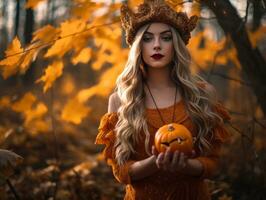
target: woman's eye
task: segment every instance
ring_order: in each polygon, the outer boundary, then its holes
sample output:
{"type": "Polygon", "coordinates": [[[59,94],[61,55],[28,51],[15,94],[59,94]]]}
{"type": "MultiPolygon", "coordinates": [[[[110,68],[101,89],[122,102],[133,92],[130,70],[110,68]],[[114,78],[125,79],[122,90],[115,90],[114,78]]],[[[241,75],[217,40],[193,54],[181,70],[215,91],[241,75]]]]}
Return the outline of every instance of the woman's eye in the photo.
{"type": "Polygon", "coordinates": [[[148,42],[153,38],[149,37],[143,37],[143,41],[146,42],[148,42]]]}
{"type": "Polygon", "coordinates": [[[172,36],[164,36],[161,38],[165,41],[171,41],[172,40],[172,36]]]}

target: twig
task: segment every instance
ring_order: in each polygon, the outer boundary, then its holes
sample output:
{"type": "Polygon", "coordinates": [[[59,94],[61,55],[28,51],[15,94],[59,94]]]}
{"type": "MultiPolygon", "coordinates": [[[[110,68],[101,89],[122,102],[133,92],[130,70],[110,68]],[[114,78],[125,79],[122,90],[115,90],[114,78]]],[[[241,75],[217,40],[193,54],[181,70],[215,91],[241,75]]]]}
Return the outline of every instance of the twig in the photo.
{"type": "Polygon", "coordinates": [[[227,122],[230,126],[242,136],[246,138],[251,142],[252,142],[252,138],[251,138],[247,135],[241,131],[237,128],[233,126],[231,122],[229,122],[231,121],[227,122]]]}
{"type": "Polygon", "coordinates": [[[8,178],[7,180],[6,178],[6,182],[11,191],[15,197],[16,200],[20,200],[20,198],[14,187],[8,178]]]}
{"type": "Polygon", "coordinates": [[[251,83],[238,79],[230,77],[226,75],[215,72],[212,72],[212,75],[214,75],[218,76],[223,77],[223,78],[228,80],[237,82],[243,85],[245,85],[250,87],[253,85],[251,83]]]}
{"type": "MultiPolygon", "coordinates": [[[[31,48],[25,49],[21,52],[20,52],[13,54],[3,57],[3,59],[7,59],[6,58],[18,55],[23,54],[26,52],[42,47],[48,46],[52,43],[53,43],[58,40],[64,39],[69,37],[81,34],[90,30],[96,28],[104,26],[108,26],[119,22],[120,21],[114,21],[114,22],[98,25],[96,25],[92,27],[85,29],[82,31],[78,32],[63,36],[64,37],[59,37],[48,42],[31,48]]],[[[33,44],[35,43],[31,43],[29,44],[33,44]]]]}
{"type": "Polygon", "coordinates": [[[211,69],[207,77],[208,82],[210,78],[210,76],[211,76],[216,65],[216,61],[219,55],[221,55],[224,51],[228,50],[226,48],[229,43],[228,37],[226,37],[226,40],[224,44],[223,48],[222,48],[218,51],[215,53],[213,61],[211,67],[211,69]]]}

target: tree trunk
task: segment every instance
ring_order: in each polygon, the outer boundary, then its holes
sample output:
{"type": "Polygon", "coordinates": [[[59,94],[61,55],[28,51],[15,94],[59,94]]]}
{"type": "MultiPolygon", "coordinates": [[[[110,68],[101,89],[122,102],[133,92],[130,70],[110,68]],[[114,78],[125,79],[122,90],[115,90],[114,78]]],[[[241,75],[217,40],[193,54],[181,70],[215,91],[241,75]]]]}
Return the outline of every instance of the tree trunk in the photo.
{"type": "Polygon", "coordinates": [[[229,0],[221,0],[223,1],[217,0],[214,4],[214,0],[202,0],[202,3],[205,3],[213,12],[216,15],[218,22],[226,34],[230,35],[237,51],[237,56],[241,64],[243,70],[250,81],[252,85],[252,88],[257,98],[258,102],[262,109],[265,117],[266,115],[266,62],[257,47],[253,49],[251,44],[246,30],[245,25],[235,9],[232,5],[229,0]]]}
{"type": "Polygon", "coordinates": [[[253,11],[253,24],[252,29],[253,31],[257,30],[257,29],[260,25],[261,19],[265,11],[265,9],[263,9],[262,2],[263,1],[259,1],[255,0],[256,1],[253,1],[254,10],[253,11]]]}
{"type": "MultiPolygon", "coordinates": [[[[32,35],[34,27],[34,13],[32,9],[31,8],[26,10],[26,16],[24,28],[24,40],[25,44],[29,44],[32,38],[32,35]]],[[[34,63],[32,63],[29,67],[29,69],[28,69],[23,77],[23,80],[24,84],[28,84],[28,85],[33,83],[34,81],[34,71],[35,73],[34,63]]]]}
{"type": "Polygon", "coordinates": [[[15,25],[14,33],[14,37],[18,35],[19,24],[20,14],[20,0],[17,0],[16,9],[15,25]]]}

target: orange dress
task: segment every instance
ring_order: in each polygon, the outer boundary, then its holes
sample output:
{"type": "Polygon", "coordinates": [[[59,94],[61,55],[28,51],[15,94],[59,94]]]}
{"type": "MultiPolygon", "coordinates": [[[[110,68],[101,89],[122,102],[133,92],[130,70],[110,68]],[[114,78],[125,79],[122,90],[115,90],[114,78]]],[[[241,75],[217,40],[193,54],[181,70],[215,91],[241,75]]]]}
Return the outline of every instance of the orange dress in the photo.
{"type": "MultiPolygon", "coordinates": [[[[170,172],[159,170],[150,176],[149,176],[137,181],[131,181],[129,174],[128,175],[129,166],[135,162],[149,157],[145,151],[144,139],[144,133],[143,136],[142,142],[135,147],[138,153],[130,158],[123,166],[118,166],[114,158],[114,149],[113,147],[115,139],[114,127],[118,119],[118,114],[114,112],[104,114],[101,119],[99,128],[99,132],[96,138],[95,144],[104,144],[106,145],[103,151],[103,155],[107,162],[112,168],[114,177],[121,183],[126,185],[126,192],[124,200],[207,200],[211,199],[207,184],[203,179],[211,178],[217,170],[219,165],[219,151],[222,143],[225,142],[229,135],[223,124],[219,125],[215,129],[215,137],[211,142],[214,148],[212,155],[204,156],[199,155],[199,149],[195,149],[197,157],[194,157],[202,163],[204,168],[203,173],[199,176],[195,177],[179,173],[170,172]]],[[[196,136],[196,132],[191,120],[186,111],[184,102],[182,100],[176,103],[175,122],[182,124],[188,128],[194,137],[196,136]]],[[[156,109],[152,109],[146,108],[146,118],[151,136],[150,143],[150,150],[153,144],[155,133],[162,124],[161,120],[156,109]]],[[[160,109],[164,120],[167,123],[171,123],[174,104],[172,106],[160,109]]],[[[220,116],[225,120],[231,120],[230,116],[225,108],[220,103],[216,103],[215,109],[220,116]]]]}

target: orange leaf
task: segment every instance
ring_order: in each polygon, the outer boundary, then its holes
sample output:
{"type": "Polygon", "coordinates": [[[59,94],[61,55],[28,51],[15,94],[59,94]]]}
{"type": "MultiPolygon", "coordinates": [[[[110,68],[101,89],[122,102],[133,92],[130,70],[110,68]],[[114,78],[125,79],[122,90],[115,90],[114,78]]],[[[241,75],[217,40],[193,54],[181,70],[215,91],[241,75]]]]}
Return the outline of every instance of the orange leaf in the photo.
{"type": "Polygon", "coordinates": [[[48,66],[45,71],[45,75],[44,75],[39,79],[35,82],[38,83],[41,81],[45,82],[44,89],[43,87],[43,92],[46,92],[52,85],[55,80],[62,75],[63,66],[63,62],[61,61],[55,61],[55,62],[48,66]]]}
{"type": "Polygon", "coordinates": [[[25,126],[30,133],[34,135],[36,135],[38,133],[43,132],[47,132],[49,130],[49,126],[47,122],[43,120],[38,118],[39,119],[35,119],[31,121],[26,124],[25,125],[25,126]]]}
{"type": "Polygon", "coordinates": [[[73,60],[71,60],[74,65],[78,64],[79,63],[87,63],[90,59],[92,54],[92,50],[89,48],[85,48],[83,49],[76,55],[71,59],[73,60]]]}
{"type": "Polygon", "coordinates": [[[24,122],[26,125],[34,119],[42,117],[47,111],[48,110],[46,106],[41,102],[39,102],[35,108],[27,110],[25,113],[26,117],[25,122],[24,122]]]}
{"type": "Polygon", "coordinates": [[[75,37],[76,33],[78,33],[82,31],[86,28],[86,25],[84,21],[82,20],[71,20],[62,23],[60,28],[61,32],[60,34],[61,38],[56,41],[51,48],[50,47],[45,55],[45,57],[49,57],[54,56],[62,57],[65,53],[73,48],[73,44],[77,38],[78,36],[75,37]]]}
{"type": "Polygon", "coordinates": [[[23,98],[13,104],[11,108],[15,111],[18,112],[23,112],[27,110],[30,110],[33,104],[36,100],[36,97],[30,92],[27,93],[22,97],[23,98]]]}
{"type": "Polygon", "coordinates": [[[261,26],[254,32],[252,32],[248,31],[248,34],[253,48],[256,48],[257,44],[263,39],[265,39],[266,33],[266,26],[261,26]]]}
{"type": "Polygon", "coordinates": [[[67,104],[65,106],[62,113],[61,114],[61,118],[66,121],[71,122],[75,124],[80,124],[82,119],[87,116],[87,115],[89,112],[91,110],[77,100],[76,98],[73,99],[69,100],[67,104]]]}
{"type": "Polygon", "coordinates": [[[31,131],[31,132],[44,131],[48,130],[48,124],[41,119],[46,112],[47,114],[48,109],[47,109],[46,105],[41,102],[39,102],[35,107],[36,102],[36,98],[32,93],[28,92],[21,99],[14,103],[11,107],[14,111],[22,113],[25,118],[24,125],[27,129],[31,131]]]}
{"type": "Polygon", "coordinates": [[[58,37],[59,30],[50,25],[47,25],[39,29],[33,33],[33,37],[32,42],[39,40],[40,40],[45,43],[51,42],[52,41],[56,38],[58,37]]]}
{"type": "Polygon", "coordinates": [[[10,98],[9,96],[3,96],[0,100],[0,107],[9,107],[11,103],[10,98]]]}
{"type": "Polygon", "coordinates": [[[23,55],[20,65],[20,73],[25,73],[25,72],[29,67],[32,61],[33,62],[35,60],[38,54],[42,48],[45,48],[42,46],[40,46],[40,42],[36,42],[36,43],[31,44],[24,50],[29,50],[23,55]]]}
{"type": "Polygon", "coordinates": [[[21,44],[18,38],[16,36],[11,43],[8,48],[5,52],[5,54],[7,58],[1,61],[0,60],[0,65],[12,65],[17,63],[20,59],[22,54],[20,53],[23,53],[23,48],[21,48],[21,44]]]}
{"type": "Polygon", "coordinates": [[[18,38],[16,37],[15,37],[5,52],[5,56],[6,58],[0,61],[0,67],[2,67],[2,74],[4,78],[5,79],[14,74],[19,70],[19,65],[21,58],[23,54],[24,49],[22,47],[21,49],[21,44],[18,38]]]}

